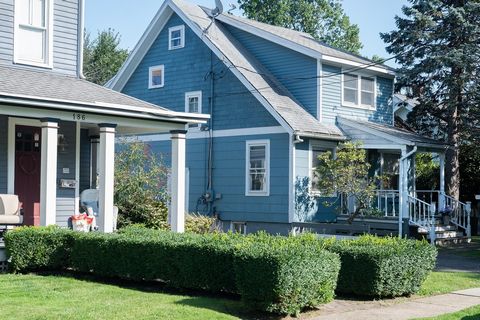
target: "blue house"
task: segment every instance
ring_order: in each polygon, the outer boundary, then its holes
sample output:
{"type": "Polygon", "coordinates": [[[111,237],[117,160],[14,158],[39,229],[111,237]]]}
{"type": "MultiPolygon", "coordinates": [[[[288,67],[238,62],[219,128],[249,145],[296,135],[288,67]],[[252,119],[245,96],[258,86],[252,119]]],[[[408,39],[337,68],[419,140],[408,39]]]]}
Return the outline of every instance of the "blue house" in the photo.
{"type": "MultiPolygon", "coordinates": [[[[224,13],[214,14],[212,10],[180,0],[166,0],[122,68],[109,85],[113,89],[154,104],[164,105],[176,111],[210,114],[211,118],[207,125],[189,125],[187,136],[187,194],[186,209],[191,212],[217,215],[226,229],[247,232],[262,230],[285,234],[300,226],[321,232],[363,232],[406,233],[409,225],[426,228],[432,225],[436,209],[456,200],[445,195],[443,182],[439,191],[427,191],[425,197],[415,190],[414,175],[414,155],[418,152],[435,152],[444,155],[444,144],[393,127],[394,117],[392,101],[395,73],[392,69],[364,58],[323,44],[308,34],[265,24],[224,13]],[[377,192],[376,207],[383,213],[380,218],[364,217],[352,225],[345,224],[346,217],[342,213],[355,205],[354,199],[335,199],[339,205],[325,207],[316,187],[313,173],[319,153],[334,149],[345,140],[362,141],[372,163],[372,174],[388,174],[392,176],[391,184],[382,186],[377,192]]],[[[149,143],[154,152],[163,154],[170,164],[170,143],[168,135],[143,135],[139,138],[149,143]]],[[[458,225],[466,230],[469,226],[458,221],[458,225]]]]}

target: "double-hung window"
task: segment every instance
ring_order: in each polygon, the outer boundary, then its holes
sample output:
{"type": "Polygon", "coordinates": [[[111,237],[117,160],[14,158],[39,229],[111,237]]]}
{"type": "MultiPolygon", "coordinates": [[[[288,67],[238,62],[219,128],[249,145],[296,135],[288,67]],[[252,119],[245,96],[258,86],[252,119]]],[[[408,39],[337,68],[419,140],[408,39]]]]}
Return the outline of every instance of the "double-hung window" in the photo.
{"type": "Polygon", "coordinates": [[[164,65],[160,65],[158,66],[154,66],[149,68],[149,83],[148,88],[151,89],[160,88],[164,86],[164,65]]]}
{"type": "Polygon", "coordinates": [[[364,108],[373,109],[375,108],[375,78],[346,73],[343,76],[343,103],[346,105],[364,108]]]}
{"type": "Polygon", "coordinates": [[[246,142],[246,196],[269,196],[269,178],[270,170],[269,165],[270,159],[270,145],[269,140],[254,140],[246,142]]]}
{"type": "Polygon", "coordinates": [[[52,56],[51,49],[53,47],[51,37],[52,26],[51,19],[52,5],[51,0],[15,0],[15,9],[14,59],[15,63],[26,64],[44,67],[51,67],[52,56]]]}
{"type": "Polygon", "coordinates": [[[169,50],[179,49],[184,47],[185,45],[185,29],[184,25],[179,25],[181,26],[177,26],[169,28],[169,50]]]}
{"type": "MultiPolygon", "coordinates": [[[[195,91],[193,92],[189,92],[185,93],[185,112],[192,113],[202,113],[202,91],[195,91]]],[[[192,124],[188,126],[191,127],[199,127],[199,125],[197,124],[192,124]]]]}
{"type": "Polygon", "coordinates": [[[331,156],[335,158],[335,144],[323,143],[318,144],[312,143],[310,146],[310,193],[321,194],[322,192],[319,187],[319,182],[321,178],[317,173],[317,169],[320,164],[319,156],[320,156],[326,152],[331,152],[331,156]]]}

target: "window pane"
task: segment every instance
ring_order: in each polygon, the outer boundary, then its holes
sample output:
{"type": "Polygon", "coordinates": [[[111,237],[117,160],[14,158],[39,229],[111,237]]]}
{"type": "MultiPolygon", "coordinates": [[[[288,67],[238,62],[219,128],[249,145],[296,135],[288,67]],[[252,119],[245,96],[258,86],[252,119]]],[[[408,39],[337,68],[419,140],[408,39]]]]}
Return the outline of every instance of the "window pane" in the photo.
{"type": "Polygon", "coordinates": [[[45,27],[45,0],[31,0],[32,2],[32,10],[33,8],[32,17],[32,23],[30,23],[34,26],[41,27],[45,27]]]}
{"type": "Polygon", "coordinates": [[[162,81],[162,70],[153,70],[151,79],[152,81],[151,85],[154,86],[161,86],[163,84],[162,81]]]}
{"type": "Polygon", "coordinates": [[[362,92],[361,97],[361,101],[362,105],[366,105],[373,106],[374,104],[374,94],[370,92],[362,92]]]}
{"type": "Polygon", "coordinates": [[[15,3],[18,5],[18,8],[15,8],[16,13],[18,18],[18,23],[21,24],[30,24],[30,0],[19,0],[15,3]]]}
{"type": "Polygon", "coordinates": [[[358,100],[357,95],[357,90],[350,89],[344,88],[344,101],[346,102],[350,102],[356,104],[357,104],[358,100]]]}
{"type": "Polygon", "coordinates": [[[370,78],[366,78],[362,77],[361,84],[361,89],[362,91],[366,91],[373,92],[374,90],[374,80],[370,78]]]}
{"type": "Polygon", "coordinates": [[[171,39],[180,38],[181,36],[181,31],[179,30],[175,30],[171,32],[171,39]]]}
{"type": "Polygon", "coordinates": [[[189,108],[189,112],[194,113],[198,113],[199,111],[199,107],[198,109],[199,103],[199,98],[197,97],[189,97],[188,100],[189,108]]]}
{"type": "Polygon", "coordinates": [[[311,165],[312,171],[311,185],[311,189],[314,191],[319,191],[318,186],[319,177],[318,176],[316,172],[316,168],[317,168],[320,162],[318,158],[321,154],[325,152],[323,149],[312,149],[312,157],[311,161],[312,161],[311,165]]]}
{"type": "Polygon", "coordinates": [[[250,168],[265,168],[265,157],[266,151],[265,146],[251,146],[250,149],[250,168]]]}
{"type": "Polygon", "coordinates": [[[18,50],[18,59],[34,62],[45,63],[45,57],[46,35],[44,30],[37,30],[25,29],[22,27],[18,27],[18,40],[16,49],[18,50]]]}
{"type": "Polygon", "coordinates": [[[357,90],[358,86],[358,77],[355,75],[344,74],[344,86],[345,88],[349,88],[357,90]]]}
{"type": "Polygon", "coordinates": [[[249,186],[251,191],[262,191],[266,190],[266,146],[250,146],[249,153],[249,166],[250,164],[249,173],[249,186]]]}
{"type": "Polygon", "coordinates": [[[250,175],[251,178],[250,179],[251,183],[250,188],[251,191],[261,191],[265,190],[265,173],[255,173],[250,175]]]}
{"type": "Polygon", "coordinates": [[[171,46],[173,47],[177,47],[181,46],[181,39],[179,38],[175,39],[172,39],[171,46]]]}

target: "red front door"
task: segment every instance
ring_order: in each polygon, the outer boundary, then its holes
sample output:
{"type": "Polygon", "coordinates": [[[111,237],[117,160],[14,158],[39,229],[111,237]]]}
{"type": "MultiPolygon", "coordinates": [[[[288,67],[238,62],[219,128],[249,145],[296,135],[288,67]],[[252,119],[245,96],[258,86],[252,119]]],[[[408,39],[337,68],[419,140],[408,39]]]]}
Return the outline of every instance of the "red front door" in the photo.
{"type": "Polygon", "coordinates": [[[40,225],[40,184],[41,162],[41,130],[39,127],[21,126],[17,125],[15,132],[15,194],[19,196],[19,200],[23,203],[24,215],[24,225],[40,225]]]}

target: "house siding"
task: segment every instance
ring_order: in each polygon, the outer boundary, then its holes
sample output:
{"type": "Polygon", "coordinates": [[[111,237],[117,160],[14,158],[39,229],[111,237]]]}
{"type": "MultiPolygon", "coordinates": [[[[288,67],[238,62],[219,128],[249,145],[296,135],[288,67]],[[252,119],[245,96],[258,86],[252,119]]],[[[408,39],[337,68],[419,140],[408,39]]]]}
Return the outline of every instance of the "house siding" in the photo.
{"type": "Polygon", "coordinates": [[[91,148],[89,134],[89,129],[81,129],[80,138],[80,188],[80,192],[87,189],[90,189],[90,170],[91,152],[91,148]]]}
{"type": "Polygon", "coordinates": [[[278,126],[278,122],[273,117],[256,99],[224,64],[221,60],[217,58],[203,42],[177,15],[173,14],[147,53],[122,90],[124,93],[155,104],[164,106],[175,111],[185,111],[185,93],[192,91],[202,91],[202,113],[212,114],[212,127],[217,130],[225,129],[246,128],[269,126],[278,126]],[[179,25],[185,25],[185,47],[180,49],[168,50],[168,28],[179,25]],[[150,66],[165,65],[164,88],[148,89],[148,72],[150,66]],[[210,112],[210,99],[212,90],[211,71],[212,65],[215,76],[213,87],[214,96],[213,112],[210,112]]]}
{"type": "Polygon", "coordinates": [[[311,115],[317,118],[317,60],[305,55],[279,45],[272,42],[239,29],[230,25],[225,25],[228,31],[280,82],[311,115]]]}
{"type": "MultiPolygon", "coordinates": [[[[56,71],[69,74],[76,74],[77,66],[78,13],[78,0],[71,0],[67,1],[61,0],[54,0],[53,35],[53,71],[56,71]]],[[[0,64],[13,65],[14,41],[14,0],[0,0],[0,8],[1,12],[0,19],[0,64]]]]}
{"type": "Polygon", "coordinates": [[[57,209],[56,223],[61,226],[67,226],[68,218],[75,213],[75,189],[60,188],[60,179],[70,179],[75,180],[76,164],[76,123],[72,122],[60,121],[58,134],[63,134],[68,144],[64,152],[59,151],[57,158],[57,202],[56,200],[57,209]],[[69,169],[69,173],[63,173],[64,168],[69,169]]]}
{"type": "Polygon", "coordinates": [[[8,116],[0,116],[0,193],[4,194],[7,193],[8,185],[8,116]]]}
{"type": "MultiPolygon", "coordinates": [[[[215,151],[213,155],[213,186],[215,193],[220,199],[216,200],[214,206],[221,219],[228,221],[288,222],[288,196],[288,183],[289,175],[288,167],[289,163],[288,152],[288,134],[273,134],[271,135],[256,135],[214,138],[213,147],[215,151]],[[246,166],[246,141],[264,139],[270,140],[270,196],[264,197],[255,197],[245,196],[246,166]]],[[[197,201],[206,191],[207,174],[205,169],[207,164],[207,139],[189,139],[187,143],[187,155],[186,164],[190,174],[188,211],[197,212],[197,201]]],[[[171,145],[170,141],[149,142],[152,152],[162,155],[166,164],[170,166],[171,156],[171,145]]]]}
{"type": "Polygon", "coordinates": [[[344,117],[355,118],[359,120],[368,121],[391,125],[393,124],[393,105],[392,101],[393,87],[393,80],[377,76],[376,84],[376,101],[377,107],[375,111],[346,106],[342,105],[342,75],[341,77],[342,68],[323,64],[322,67],[322,109],[323,121],[327,123],[335,123],[337,116],[344,117]]]}

